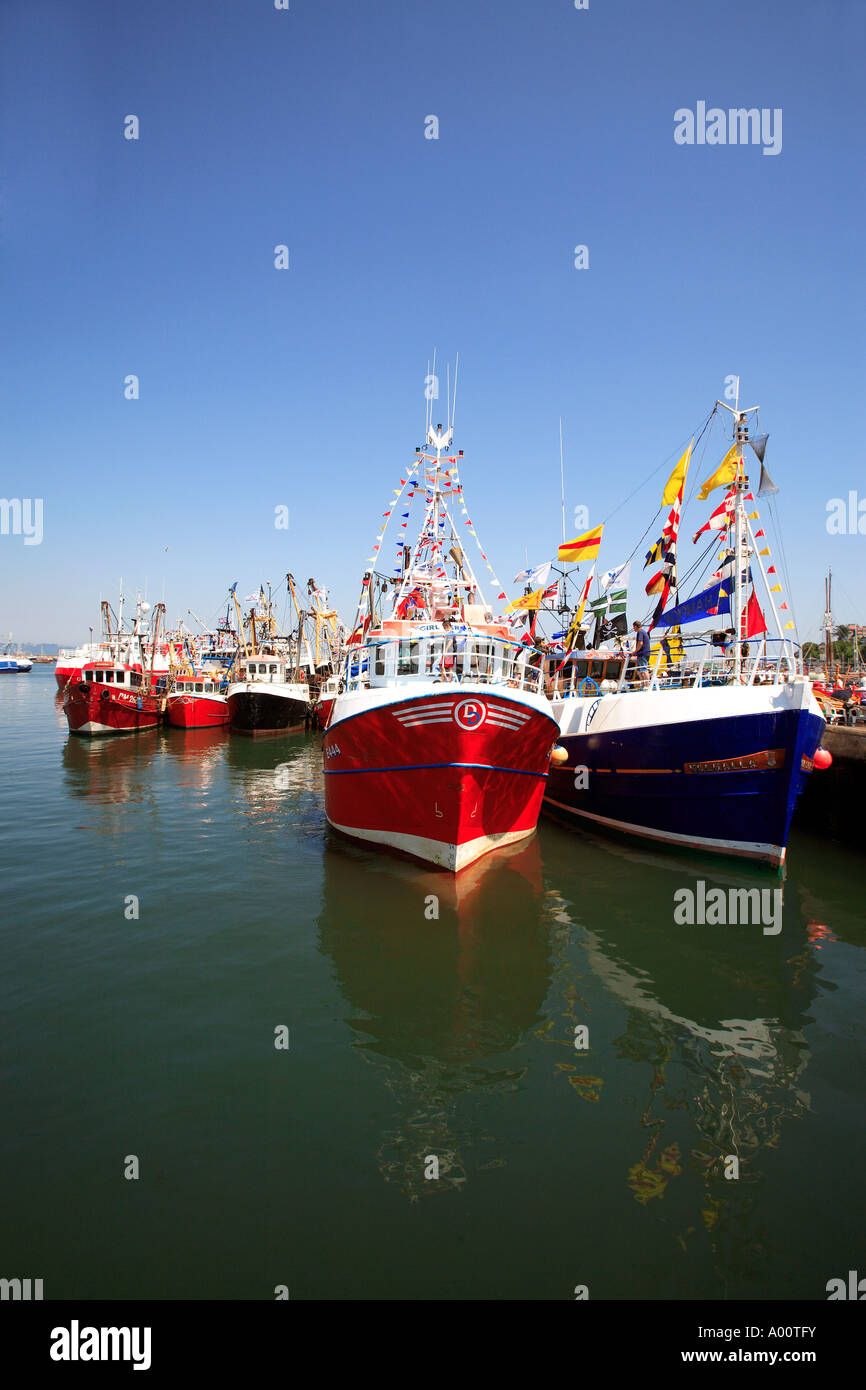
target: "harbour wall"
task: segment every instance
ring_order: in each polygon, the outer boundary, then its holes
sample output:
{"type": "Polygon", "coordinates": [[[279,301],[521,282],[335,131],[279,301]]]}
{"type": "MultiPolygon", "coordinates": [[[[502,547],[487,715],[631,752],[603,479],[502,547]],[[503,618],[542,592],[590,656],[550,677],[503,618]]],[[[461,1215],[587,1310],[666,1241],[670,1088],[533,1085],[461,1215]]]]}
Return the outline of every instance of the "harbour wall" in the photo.
{"type": "Polygon", "coordinates": [[[852,844],[863,846],[865,839],[866,815],[866,726],[828,727],[824,733],[821,746],[833,756],[831,768],[811,772],[794,815],[794,824],[852,844]]]}

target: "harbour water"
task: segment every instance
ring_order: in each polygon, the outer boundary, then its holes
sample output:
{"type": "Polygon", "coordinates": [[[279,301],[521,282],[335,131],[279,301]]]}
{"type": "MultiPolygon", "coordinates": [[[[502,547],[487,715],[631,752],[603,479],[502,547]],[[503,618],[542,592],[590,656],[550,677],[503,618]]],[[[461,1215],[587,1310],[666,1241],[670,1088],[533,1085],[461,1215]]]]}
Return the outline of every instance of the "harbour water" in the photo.
{"type": "Polygon", "coordinates": [[[825,1299],[827,1281],[863,1265],[864,918],[861,858],[854,849],[794,828],[786,874],[570,833],[546,821],[529,844],[490,858],[454,879],[340,840],[325,828],[319,735],[249,740],[218,730],[168,730],[103,740],[70,739],[50,667],[0,682],[0,840],[3,868],[3,1276],[42,1278],[47,1298],[271,1299],[282,1284],[294,1299],[572,1298],[581,1284],[593,1299],[825,1299]],[[782,932],[770,935],[759,925],[677,925],[674,894],[701,881],[712,887],[783,887],[782,932]]]}

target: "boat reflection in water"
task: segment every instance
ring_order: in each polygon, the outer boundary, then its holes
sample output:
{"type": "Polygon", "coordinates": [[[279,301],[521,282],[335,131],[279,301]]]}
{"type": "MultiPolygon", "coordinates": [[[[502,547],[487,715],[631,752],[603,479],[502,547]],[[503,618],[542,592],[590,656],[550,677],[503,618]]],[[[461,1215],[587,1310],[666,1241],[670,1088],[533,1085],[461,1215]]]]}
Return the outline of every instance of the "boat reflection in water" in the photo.
{"type": "MultiPolygon", "coordinates": [[[[601,1088],[626,1072],[626,1091],[637,1094],[639,1123],[644,1135],[623,1166],[623,1186],[642,1207],[658,1201],[685,1171],[698,1176],[703,1195],[699,1207],[687,1203],[690,1218],[672,1232],[684,1251],[708,1234],[719,1277],[755,1279],[766,1255],[755,1208],[768,1152],[784,1143],[789,1124],[805,1117],[812,1103],[804,1081],[810,1055],[804,1032],[817,991],[819,964],[811,947],[821,940],[808,928],[814,912],[804,909],[795,883],[776,884],[783,896],[783,926],[778,935],[765,935],[761,925],[679,925],[674,922],[674,892],[704,879],[708,889],[767,888],[766,875],[759,866],[702,864],[698,858],[634,848],[589,835],[581,862],[579,898],[549,889],[548,909],[562,925],[570,924],[579,952],[574,978],[564,989],[566,1034],[590,1018],[585,1005],[600,983],[606,996],[625,1008],[625,1023],[611,1039],[594,1036],[586,1064],[554,1062],[582,1100],[598,1100],[601,1088]]],[[[545,861],[554,870],[573,856],[559,835],[545,861]]]]}
{"type": "Polygon", "coordinates": [[[228,738],[226,756],[231,782],[232,802],[235,810],[250,826],[281,835],[279,848],[269,849],[269,854],[287,855],[298,836],[315,837],[321,842],[324,835],[324,818],[321,782],[321,743],[312,736],[302,732],[291,734],[274,734],[266,739],[228,738]]]}
{"type": "Polygon", "coordinates": [[[476,1169],[503,1165],[492,1136],[457,1118],[456,1105],[467,1094],[514,1091],[526,1070],[509,1055],[538,1024],[550,981],[550,942],[540,923],[542,898],[541,862],[537,839],[504,848],[466,868],[457,878],[396,859],[385,858],[331,835],[325,850],[324,906],[319,921],[321,950],[332,958],[342,993],[355,1012],[349,1019],[359,1056],[381,1071],[397,1102],[398,1123],[384,1134],[376,1157],[383,1176],[412,1199],[461,1186],[467,1145],[491,1145],[490,1151],[477,1156],[476,1169]],[[439,1158],[439,1181],[425,1180],[425,1163],[430,1154],[439,1158]]]}
{"type": "MultiPolygon", "coordinates": [[[[116,808],[123,804],[151,809],[156,817],[160,816],[166,790],[188,788],[199,794],[191,804],[191,809],[197,812],[205,808],[207,796],[224,761],[228,738],[227,729],[212,728],[195,730],[157,730],[148,739],[79,739],[69,736],[63,746],[62,759],[67,790],[74,796],[85,798],[116,808]]],[[[123,828],[121,822],[109,820],[105,829],[120,833],[123,828]]]]}

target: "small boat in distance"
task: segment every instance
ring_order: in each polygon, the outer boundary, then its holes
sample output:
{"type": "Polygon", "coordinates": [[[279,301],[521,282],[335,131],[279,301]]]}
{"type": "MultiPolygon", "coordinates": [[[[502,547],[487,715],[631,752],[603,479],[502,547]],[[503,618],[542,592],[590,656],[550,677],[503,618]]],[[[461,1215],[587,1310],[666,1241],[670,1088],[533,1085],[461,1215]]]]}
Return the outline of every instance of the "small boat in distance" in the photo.
{"type": "Polygon", "coordinates": [[[21,674],[30,672],[32,668],[32,662],[26,657],[21,655],[20,650],[14,653],[10,651],[11,641],[11,636],[5,650],[0,656],[0,674],[21,674]]]}

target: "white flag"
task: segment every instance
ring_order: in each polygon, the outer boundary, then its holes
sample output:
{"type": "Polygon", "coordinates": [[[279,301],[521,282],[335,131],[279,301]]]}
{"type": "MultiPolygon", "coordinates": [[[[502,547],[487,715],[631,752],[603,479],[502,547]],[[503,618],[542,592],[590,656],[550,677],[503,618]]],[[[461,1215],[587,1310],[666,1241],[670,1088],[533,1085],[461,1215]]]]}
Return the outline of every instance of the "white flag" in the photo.
{"type": "Polygon", "coordinates": [[[631,561],[627,561],[615,569],[610,569],[601,576],[600,583],[602,593],[606,593],[609,588],[616,582],[618,588],[626,588],[628,584],[631,561]]]}
{"type": "Polygon", "coordinates": [[[545,586],[552,566],[552,562],[547,562],[533,569],[526,569],[518,574],[513,581],[515,583],[526,582],[539,587],[545,586]]]}

